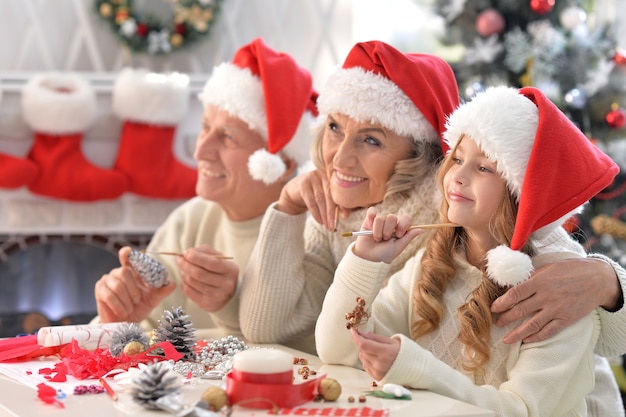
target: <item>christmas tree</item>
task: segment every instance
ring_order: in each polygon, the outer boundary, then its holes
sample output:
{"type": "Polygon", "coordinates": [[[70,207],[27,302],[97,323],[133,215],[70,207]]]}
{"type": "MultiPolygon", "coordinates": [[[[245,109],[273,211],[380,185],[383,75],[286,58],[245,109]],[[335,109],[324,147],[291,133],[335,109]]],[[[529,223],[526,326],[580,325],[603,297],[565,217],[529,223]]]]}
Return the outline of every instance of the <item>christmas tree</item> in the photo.
{"type": "MultiPolygon", "coordinates": [[[[600,24],[594,20],[593,1],[538,0],[435,0],[434,9],[446,22],[441,44],[460,48],[459,58],[449,63],[455,71],[463,101],[490,86],[505,85],[518,87],[534,86],[540,89],[593,141],[616,161],[624,172],[626,164],[626,53],[619,49],[611,22],[600,24]]],[[[626,265],[626,174],[620,173],[614,184],[591,201],[582,215],[569,219],[568,228],[590,250],[604,253],[626,265]]]]}

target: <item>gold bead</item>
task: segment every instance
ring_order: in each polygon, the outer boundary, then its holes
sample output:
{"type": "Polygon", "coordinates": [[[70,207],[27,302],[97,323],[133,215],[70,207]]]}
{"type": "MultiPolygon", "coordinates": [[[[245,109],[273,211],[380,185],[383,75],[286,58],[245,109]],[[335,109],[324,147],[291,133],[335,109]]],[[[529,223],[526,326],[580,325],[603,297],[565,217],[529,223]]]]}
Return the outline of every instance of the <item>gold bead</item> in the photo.
{"type": "Polygon", "coordinates": [[[210,410],[215,411],[219,411],[225,406],[229,405],[229,401],[228,397],[226,393],[222,388],[215,386],[211,386],[204,391],[201,397],[201,399],[207,403],[210,410]]]}

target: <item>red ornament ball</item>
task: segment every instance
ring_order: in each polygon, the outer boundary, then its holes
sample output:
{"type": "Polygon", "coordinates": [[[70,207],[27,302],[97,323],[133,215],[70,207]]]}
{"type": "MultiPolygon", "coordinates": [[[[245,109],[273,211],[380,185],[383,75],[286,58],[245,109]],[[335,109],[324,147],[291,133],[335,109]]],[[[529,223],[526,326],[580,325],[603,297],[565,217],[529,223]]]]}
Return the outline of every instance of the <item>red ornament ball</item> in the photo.
{"type": "Polygon", "coordinates": [[[138,35],[144,37],[148,35],[149,29],[147,25],[143,23],[141,23],[137,25],[137,27],[136,31],[138,35]]]}
{"type": "Polygon", "coordinates": [[[545,14],[551,12],[555,4],[555,0],[530,0],[530,6],[533,11],[538,14],[545,14]]]}
{"type": "Polygon", "coordinates": [[[504,30],[505,26],[505,21],[503,17],[497,10],[492,8],[482,11],[478,16],[476,22],[476,29],[479,34],[484,37],[488,37],[492,35],[500,33],[504,30]]]}
{"type": "Polygon", "coordinates": [[[187,32],[187,26],[183,23],[177,23],[175,26],[175,32],[179,34],[184,36],[187,32]]]}
{"type": "Polygon", "coordinates": [[[609,111],[605,117],[606,122],[609,126],[616,129],[621,129],[626,123],[626,110],[620,108],[609,111]]]}
{"type": "Polygon", "coordinates": [[[617,65],[622,66],[626,65],[626,56],[624,51],[622,50],[618,50],[613,57],[613,60],[617,65]]]}

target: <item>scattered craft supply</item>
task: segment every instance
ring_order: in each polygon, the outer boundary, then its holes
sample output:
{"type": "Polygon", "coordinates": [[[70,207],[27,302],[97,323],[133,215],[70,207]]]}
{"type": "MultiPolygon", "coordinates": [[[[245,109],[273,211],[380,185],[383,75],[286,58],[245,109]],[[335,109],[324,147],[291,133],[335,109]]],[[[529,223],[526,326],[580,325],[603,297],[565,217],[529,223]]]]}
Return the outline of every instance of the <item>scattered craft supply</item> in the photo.
{"type": "Polygon", "coordinates": [[[178,352],[184,355],[186,360],[196,360],[195,346],[197,339],[194,328],[189,315],[185,313],[184,309],[180,306],[169,310],[165,310],[162,318],[159,322],[159,327],[155,329],[155,337],[158,342],[166,341],[171,343],[178,352]]]}
{"type": "Polygon", "coordinates": [[[113,356],[118,357],[123,353],[129,356],[143,352],[151,345],[149,339],[143,328],[138,323],[121,323],[112,336],[109,350],[113,356]]]}
{"type": "MultiPolygon", "coordinates": [[[[409,230],[416,229],[429,229],[445,227],[456,227],[459,225],[452,223],[439,223],[437,224],[429,224],[413,225],[409,227],[409,230]]],[[[369,230],[363,230],[361,231],[345,232],[341,234],[342,237],[363,236],[371,235],[373,231],[369,230]]]]}
{"type": "Polygon", "coordinates": [[[167,270],[161,263],[142,252],[137,250],[131,250],[129,257],[129,261],[131,265],[146,283],[150,286],[155,288],[159,288],[169,283],[167,270]]]}
{"type": "Polygon", "coordinates": [[[108,383],[102,376],[99,380],[100,384],[102,385],[109,396],[113,401],[117,401],[118,399],[117,395],[110,385],[108,383]]]}
{"type": "Polygon", "coordinates": [[[383,385],[382,391],[388,394],[392,395],[397,398],[406,398],[410,399],[412,396],[411,391],[410,391],[401,385],[389,383],[383,385]]]}
{"type": "Polygon", "coordinates": [[[342,392],[342,388],[340,384],[336,379],[330,378],[323,378],[320,382],[318,389],[319,394],[323,400],[328,401],[334,401],[338,399],[342,392]]]}
{"type": "Polygon", "coordinates": [[[356,305],[352,312],[345,313],[346,325],[346,329],[353,329],[358,330],[359,326],[367,322],[367,320],[371,315],[365,310],[365,306],[366,302],[362,297],[356,297],[356,305]]]}
{"type": "Polygon", "coordinates": [[[148,365],[141,373],[133,379],[133,385],[131,392],[133,400],[147,409],[161,409],[159,400],[167,396],[172,396],[179,393],[182,384],[180,375],[173,371],[169,362],[157,362],[148,365]]]}

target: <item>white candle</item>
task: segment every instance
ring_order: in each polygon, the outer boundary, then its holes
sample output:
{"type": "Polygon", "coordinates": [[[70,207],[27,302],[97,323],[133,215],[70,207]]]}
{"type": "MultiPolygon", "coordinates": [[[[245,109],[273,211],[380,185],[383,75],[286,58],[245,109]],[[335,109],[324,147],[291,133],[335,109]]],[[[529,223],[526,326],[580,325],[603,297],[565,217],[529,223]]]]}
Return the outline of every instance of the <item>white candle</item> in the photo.
{"type": "Polygon", "coordinates": [[[237,353],[233,356],[233,369],[242,372],[256,374],[273,374],[293,371],[293,356],[286,352],[277,349],[265,348],[251,348],[237,353]]]}

